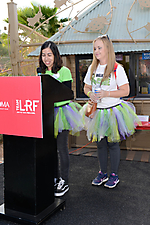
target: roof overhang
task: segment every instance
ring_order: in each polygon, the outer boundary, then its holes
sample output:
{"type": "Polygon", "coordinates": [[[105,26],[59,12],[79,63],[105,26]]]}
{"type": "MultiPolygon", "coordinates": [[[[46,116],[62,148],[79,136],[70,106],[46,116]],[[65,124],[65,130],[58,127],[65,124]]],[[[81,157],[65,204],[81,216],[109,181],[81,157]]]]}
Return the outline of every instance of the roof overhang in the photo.
{"type": "MultiPolygon", "coordinates": [[[[93,45],[91,40],[87,40],[87,41],[66,41],[55,42],[57,45],[61,55],[72,55],[89,54],[93,54],[93,45]]],[[[115,53],[120,52],[137,52],[146,51],[150,51],[150,39],[145,40],[141,39],[134,40],[134,41],[130,39],[128,40],[119,40],[113,39],[115,40],[112,40],[114,48],[115,53]]],[[[40,45],[35,51],[31,52],[28,56],[39,56],[41,47],[40,45]]]]}

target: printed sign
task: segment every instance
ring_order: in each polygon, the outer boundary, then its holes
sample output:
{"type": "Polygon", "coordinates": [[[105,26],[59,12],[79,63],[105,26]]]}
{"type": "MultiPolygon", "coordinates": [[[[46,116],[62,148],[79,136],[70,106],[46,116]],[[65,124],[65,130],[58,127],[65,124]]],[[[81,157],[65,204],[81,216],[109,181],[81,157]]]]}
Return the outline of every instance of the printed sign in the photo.
{"type": "Polygon", "coordinates": [[[146,52],[148,53],[142,53],[142,59],[145,60],[150,59],[150,52],[146,52]]]}
{"type": "Polygon", "coordinates": [[[116,61],[122,61],[123,59],[123,54],[116,54],[116,61]]]}
{"type": "Polygon", "coordinates": [[[4,134],[20,136],[32,137],[43,138],[42,125],[42,109],[41,86],[41,76],[27,77],[22,77],[16,76],[18,77],[0,77],[0,134],[4,134]]]}

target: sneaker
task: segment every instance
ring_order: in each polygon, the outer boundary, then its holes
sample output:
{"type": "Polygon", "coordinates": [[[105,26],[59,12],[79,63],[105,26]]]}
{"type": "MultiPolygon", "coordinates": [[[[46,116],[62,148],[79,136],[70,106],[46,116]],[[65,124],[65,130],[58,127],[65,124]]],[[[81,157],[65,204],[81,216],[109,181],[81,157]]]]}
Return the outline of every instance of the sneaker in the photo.
{"type": "Polygon", "coordinates": [[[92,185],[100,185],[108,180],[108,177],[106,172],[105,174],[100,171],[97,177],[92,181],[92,185]]]}
{"type": "Polygon", "coordinates": [[[63,196],[68,190],[69,192],[69,187],[67,183],[65,183],[65,179],[64,181],[61,177],[57,186],[57,190],[56,188],[54,195],[57,197],[63,196]]]}
{"type": "Polygon", "coordinates": [[[111,172],[110,177],[107,183],[106,182],[104,186],[110,188],[114,188],[119,182],[118,175],[114,174],[116,173],[112,173],[111,172]]]}
{"type": "Polygon", "coordinates": [[[57,189],[58,183],[59,185],[60,178],[54,178],[54,191],[58,190],[57,189]]]}

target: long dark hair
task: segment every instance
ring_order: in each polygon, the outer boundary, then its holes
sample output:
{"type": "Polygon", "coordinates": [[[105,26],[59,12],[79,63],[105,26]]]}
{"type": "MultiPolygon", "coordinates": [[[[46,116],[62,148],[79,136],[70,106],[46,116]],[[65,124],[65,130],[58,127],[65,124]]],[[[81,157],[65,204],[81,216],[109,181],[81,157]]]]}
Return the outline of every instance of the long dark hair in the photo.
{"type": "Polygon", "coordinates": [[[54,62],[52,68],[52,73],[56,73],[55,74],[60,70],[63,65],[63,62],[58,49],[56,45],[56,44],[51,41],[46,41],[41,47],[41,49],[39,59],[39,65],[42,71],[40,72],[44,73],[46,72],[47,66],[43,63],[42,56],[42,50],[48,48],[50,48],[54,56],[54,62]]]}

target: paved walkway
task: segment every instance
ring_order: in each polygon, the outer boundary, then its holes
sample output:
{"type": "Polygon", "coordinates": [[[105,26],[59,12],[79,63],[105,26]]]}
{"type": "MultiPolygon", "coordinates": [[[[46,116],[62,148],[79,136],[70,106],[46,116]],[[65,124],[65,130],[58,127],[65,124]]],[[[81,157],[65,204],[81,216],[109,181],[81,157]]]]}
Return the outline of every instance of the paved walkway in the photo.
{"type": "MultiPolygon", "coordinates": [[[[150,151],[143,151],[145,150],[141,151],[137,150],[138,151],[132,150],[121,150],[121,160],[125,160],[141,162],[150,162],[150,151]]],[[[86,156],[97,157],[97,150],[93,148],[94,149],[86,148],[72,148],[70,149],[69,150],[69,154],[72,155],[82,155],[86,156]]]]}
{"type": "MultiPolygon", "coordinates": [[[[121,160],[119,168],[119,177],[120,181],[116,188],[112,189],[108,189],[102,185],[97,187],[91,185],[91,181],[97,176],[98,170],[98,161],[96,157],[87,157],[83,155],[77,156],[70,154],[70,169],[69,184],[70,190],[66,195],[62,197],[66,202],[66,206],[64,210],[58,211],[44,222],[43,225],[128,225],[150,225],[150,178],[150,164],[148,163],[133,161],[121,160]]],[[[0,165],[0,203],[3,203],[3,194],[2,196],[3,188],[2,184],[3,182],[2,173],[2,169],[3,165],[0,165]]],[[[10,222],[0,218],[0,225],[21,225],[18,223],[10,222]]],[[[108,162],[108,174],[110,171],[110,165],[108,162]]]]}
{"type": "MultiPolygon", "coordinates": [[[[44,222],[43,225],[107,225],[149,225],[150,223],[150,172],[150,152],[142,151],[121,150],[121,160],[119,168],[119,177],[120,181],[116,188],[112,189],[105,188],[103,185],[97,187],[91,185],[91,181],[96,177],[99,169],[98,164],[96,149],[88,148],[69,148],[70,158],[70,169],[69,184],[70,190],[66,195],[61,198],[67,202],[64,211],[58,211],[44,222]]],[[[4,203],[3,186],[3,164],[0,164],[0,204],[4,203]]],[[[4,220],[6,219],[0,217],[0,225],[20,225],[20,223],[4,220]]],[[[0,143],[0,160],[3,162],[3,145],[0,143]]],[[[108,175],[110,172],[110,159],[108,162],[108,175]]]]}
{"type": "MultiPolygon", "coordinates": [[[[132,150],[121,150],[121,160],[137,161],[140,162],[150,162],[150,151],[142,151],[136,150],[138,151],[132,150]]],[[[70,148],[69,150],[69,154],[72,155],[77,155],[75,156],[81,155],[95,157],[97,157],[97,150],[94,148],[70,148]]],[[[0,142],[0,163],[2,163],[4,162],[3,151],[3,144],[4,143],[0,142]]]]}

